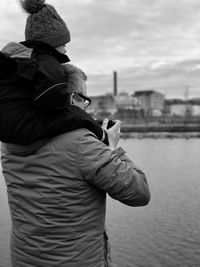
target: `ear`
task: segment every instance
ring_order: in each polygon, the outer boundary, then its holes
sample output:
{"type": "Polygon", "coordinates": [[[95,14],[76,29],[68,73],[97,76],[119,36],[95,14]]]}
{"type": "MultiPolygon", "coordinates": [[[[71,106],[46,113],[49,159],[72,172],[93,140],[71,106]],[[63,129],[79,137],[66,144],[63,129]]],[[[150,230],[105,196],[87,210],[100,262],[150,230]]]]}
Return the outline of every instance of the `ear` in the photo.
{"type": "Polygon", "coordinates": [[[70,97],[69,101],[71,105],[75,105],[75,97],[74,99],[75,94],[73,92],[70,96],[70,97]]]}

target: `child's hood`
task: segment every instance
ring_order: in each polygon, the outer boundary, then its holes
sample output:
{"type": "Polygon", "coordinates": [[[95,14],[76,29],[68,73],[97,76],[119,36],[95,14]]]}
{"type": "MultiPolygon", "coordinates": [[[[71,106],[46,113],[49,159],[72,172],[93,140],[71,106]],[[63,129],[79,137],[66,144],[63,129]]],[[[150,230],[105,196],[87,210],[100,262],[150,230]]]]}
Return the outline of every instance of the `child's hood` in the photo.
{"type": "Polygon", "coordinates": [[[12,58],[31,58],[31,56],[33,49],[31,48],[29,48],[20,43],[13,42],[9,42],[1,51],[1,52],[8,56],[12,58]]]}
{"type": "Polygon", "coordinates": [[[27,79],[31,81],[33,80],[35,73],[36,64],[35,60],[32,59],[32,53],[33,49],[26,46],[20,43],[13,42],[9,42],[0,52],[0,80],[7,79],[11,79],[11,73],[16,73],[19,77],[27,79]]]}

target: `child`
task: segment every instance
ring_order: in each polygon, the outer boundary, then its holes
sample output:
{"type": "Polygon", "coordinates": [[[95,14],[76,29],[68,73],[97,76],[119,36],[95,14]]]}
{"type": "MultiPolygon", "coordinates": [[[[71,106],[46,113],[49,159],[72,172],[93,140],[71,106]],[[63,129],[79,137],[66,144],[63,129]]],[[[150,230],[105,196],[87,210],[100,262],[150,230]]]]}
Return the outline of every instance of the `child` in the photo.
{"type": "Polygon", "coordinates": [[[43,138],[48,138],[78,128],[87,128],[96,134],[98,138],[108,144],[107,138],[106,134],[95,120],[81,109],[75,106],[71,106],[67,104],[67,96],[66,87],[67,81],[64,69],[62,64],[68,62],[69,58],[65,54],[65,46],[70,40],[70,33],[65,23],[58,14],[53,6],[45,4],[45,0],[20,0],[23,9],[29,13],[27,20],[25,32],[25,37],[26,41],[21,43],[10,43],[4,47],[0,53],[0,141],[10,143],[26,145],[34,142],[43,138]]]}

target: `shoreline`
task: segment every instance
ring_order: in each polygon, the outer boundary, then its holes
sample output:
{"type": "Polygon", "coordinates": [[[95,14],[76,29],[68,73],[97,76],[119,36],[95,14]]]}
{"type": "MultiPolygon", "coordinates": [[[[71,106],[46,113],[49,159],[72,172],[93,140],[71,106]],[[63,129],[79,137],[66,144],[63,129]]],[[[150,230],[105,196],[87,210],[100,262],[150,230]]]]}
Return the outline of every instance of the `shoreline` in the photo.
{"type": "Polygon", "coordinates": [[[200,126],[199,124],[193,125],[195,124],[187,125],[179,124],[171,125],[173,124],[168,125],[164,124],[158,125],[146,124],[148,125],[142,124],[137,125],[131,124],[122,124],[121,131],[121,137],[125,139],[126,138],[136,138],[140,139],[145,138],[152,138],[156,139],[161,138],[171,138],[169,139],[178,138],[187,138],[185,139],[194,138],[200,138],[200,126]]]}
{"type": "Polygon", "coordinates": [[[169,138],[167,139],[182,138],[188,139],[193,138],[200,138],[200,132],[121,132],[121,138],[125,139],[130,138],[142,139],[145,138],[160,139],[169,138]]]}

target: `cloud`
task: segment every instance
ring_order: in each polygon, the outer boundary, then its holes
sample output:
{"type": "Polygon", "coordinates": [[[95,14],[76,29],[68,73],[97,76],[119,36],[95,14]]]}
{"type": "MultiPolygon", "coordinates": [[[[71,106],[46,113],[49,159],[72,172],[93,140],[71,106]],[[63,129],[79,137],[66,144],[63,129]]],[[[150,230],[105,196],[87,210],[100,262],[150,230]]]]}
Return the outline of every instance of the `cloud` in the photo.
{"type": "MultiPolygon", "coordinates": [[[[123,68],[125,64],[133,65],[144,65],[153,60],[162,62],[173,61],[199,56],[199,23],[197,7],[198,1],[181,1],[177,2],[164,1],[119,1],[118,3],[111,1],[103,1],[99,2],[93,1],[93,5],[89,5],[82,6],[81,14],[76,18],[74,28],[72,26],[72,32],[75,38],[73,42],[72,53],[74,60],[78,57],[83,60],[90,55],[97,62],[96,66],[105,62],[99,58],[107,58],[110,63],[110,70],[113,69],[117,61],[123,68]]],[[[93,71],[97,68],[94,66],[93,71]]]]}
{"type": "MultiPolygon", "coordinates": [[[[186,82],[190,83],[195,93],[199,82],[197,75],[199,69],[189,69],[191,65],[195,68],[195,62],[200,56],[200,51],[199,47],[200,43],[200,4],[199,0],[181,0],[177,1],[171,0],[101,0],[68,0],[64,1],[60,0],[46,0],[46,2],[55,6],[57,11],[66,22],[72,36],[72,40],[67,46],[67,52],[73,63],[84,69],[87,73],[89,77],[88,84],[89,92],[93,92],[96,94],[103,92],[112,92],[112,73],[115,69],[119,74],[119,85],[122,90],[126,90],[131,92],[135,88],[141,89],[156,86],[160,91],[164,87],[175,87],[170,93],[181,92],[175,86],[182,88],[186,82]]],[[[20,8],[17,0],[2,0],[0,17],[1,21],[0,30],[0,44],[2,45],[9,41],[23,41],[24,29],[27,15],[20,8]]]]}
{"type": "Polygon", "coordinates": [[[26,16],[22,14],[24,13],[21,9],[19,5],[18,1],[8,0],[1,0],[1,4],[0,21],[1,21],[0,26],[0,43],[1,47],[11,41],[22,41],[24,38],[24,31],[26,16]]]}
{"type": "MultiPolygon", "coordinates": [[[[134,94],[134,91],[143,90],[156,90],[166,95],[166,97],[184,97],[185,92],[186,88],[189,88],[189,96],[192,97],[199,95],[200,83],[200,77],[199,73],[200,69],[200,59],[195,60],[189,60],[181,61],[177,63],[173,64],[166,64],[155,67],[154,66],[144,67],[145,68],[137,67],[127,68],[120,72],[118,72],[118,92],[126,91],[130,94],[134,94]]],[[[92,75],[89,77],[88,90],[89,94],[95,95],[95,91],[98,94],[108,92],[113,93],[113,77],[111,72],[110,75],[92,75]]]]}

